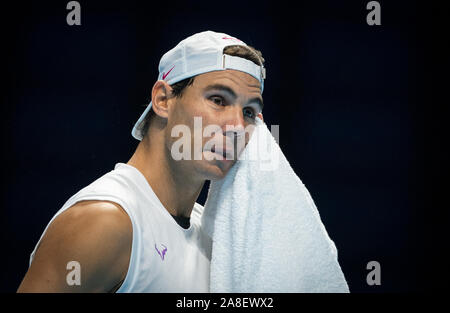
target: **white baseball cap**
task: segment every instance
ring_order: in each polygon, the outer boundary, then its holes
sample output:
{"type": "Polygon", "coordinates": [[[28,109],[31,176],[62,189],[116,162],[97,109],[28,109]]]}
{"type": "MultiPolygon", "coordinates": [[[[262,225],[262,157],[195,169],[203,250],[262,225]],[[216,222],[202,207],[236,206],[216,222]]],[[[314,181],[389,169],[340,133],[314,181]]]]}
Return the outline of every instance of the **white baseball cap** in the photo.
{"type": "MultiPolygon", "coordinates": [[[[159,64],[159,71],[158,80],[164,80],[170,85],[178,82],[182,80],[196,75],[213,71],[227,70],[228,69],[238,70],[249,74],[256,78],[261,84],[261,93],[263,92],[264,82],[266,75],[264,67],[244,58],[228,55],[223,53],[224,48],[228,46],[237,45],[247,46],[244,42],[236,38],[223,33],[219,33],[211,31],[205,31],[193,35],[183,40],[176,46],[163,55],[159,64]]],[[[132,132],[133,137],[141,141],[143,137],[142,129],[145,123],[145,118],[151,109],[152,103],[151,101],[134,126],[132,132]]]]}

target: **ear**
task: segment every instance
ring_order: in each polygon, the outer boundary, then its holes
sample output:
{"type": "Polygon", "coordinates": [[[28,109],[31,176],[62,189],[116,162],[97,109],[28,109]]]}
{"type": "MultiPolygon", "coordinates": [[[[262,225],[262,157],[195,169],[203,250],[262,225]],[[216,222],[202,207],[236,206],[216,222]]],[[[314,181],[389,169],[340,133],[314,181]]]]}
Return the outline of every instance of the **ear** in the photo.
{"type": "Polygon", "coordinates": [[[162,80],[158,80],[154,85],[152,89],[152,108],[155,113],[159,116],[164,118],[168,118],[168,103],[169,97],[172,91],[170,85],[166,82],[162,80]]]}

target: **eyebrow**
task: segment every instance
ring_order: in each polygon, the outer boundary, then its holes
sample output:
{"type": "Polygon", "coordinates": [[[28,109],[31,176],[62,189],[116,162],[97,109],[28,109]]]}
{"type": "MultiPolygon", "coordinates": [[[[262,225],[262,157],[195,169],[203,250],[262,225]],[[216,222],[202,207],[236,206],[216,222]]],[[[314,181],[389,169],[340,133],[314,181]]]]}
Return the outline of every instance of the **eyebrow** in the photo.
{"type": "MultiPolygon", "coordinates": [[[[208,85],[204,90],[206,91],[215,90],[219,90],[224,91],[230,94],[233,98],[237,98],[237,94],[235,93],[233,89],[225,85],[219,84],[208,85]]],[[[264,103],[261,97],[256,97],[249,100],[248,103],[251,103],[256,102],[259,106],[261,111],[263,110],[264,104],[264,103]]]]}

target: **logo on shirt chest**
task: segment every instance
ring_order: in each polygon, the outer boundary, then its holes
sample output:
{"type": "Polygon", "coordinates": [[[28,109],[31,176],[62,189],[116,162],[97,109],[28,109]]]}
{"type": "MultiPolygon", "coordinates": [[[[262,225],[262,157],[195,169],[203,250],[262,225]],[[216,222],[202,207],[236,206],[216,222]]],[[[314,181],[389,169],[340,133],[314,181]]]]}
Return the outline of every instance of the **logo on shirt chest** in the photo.
{"type": "Polygon", "coordinates": [[[157,244],[155,244],[155,248],[157,252],[163,261],[164,261],[165,255],[167,251],[167,247],[163,244],[160,244],[160,249],[158,249],[157,244]]]}

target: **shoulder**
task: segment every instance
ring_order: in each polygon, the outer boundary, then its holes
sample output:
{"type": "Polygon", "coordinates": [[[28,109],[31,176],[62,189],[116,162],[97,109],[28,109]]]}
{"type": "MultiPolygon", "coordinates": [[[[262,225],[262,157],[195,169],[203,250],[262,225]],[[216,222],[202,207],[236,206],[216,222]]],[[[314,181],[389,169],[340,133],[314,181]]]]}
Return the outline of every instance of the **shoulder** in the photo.
{"type": "MultiPolygon", "coordinates": [[[[92,219],[101,225],[106,226],[113,224],[117,226],[124,226],[129,219],[127,214],[121,206],[117,203],[112,201],[98,200],[84,200],[76,203],[55,218],[54,222],[61,221],[63,220],[68,223],[74,223],[87,222],[92,219]]],[[[89,224],[85,225],[89,227],[89,224]]]]}
{"type": "Polygon", "coordinates": [[[68,262],[75,261],[79,263],[83,274],[82,279],[81,291],[108,291],[125,277],[128,265],[132,242],[132,224],[127,214],[117,203],[106,201],[81,201],[61,213],[52,221],[42,239],[24,282],[29,275],[29,279],[39,291],[69,291],[65,280],[67,272],[66,268],[68,262]]]}
{"type": "MultiPolygon", "coordinates": [[[[77,203],[60,214],[54,220],[50,225],[43,239],[42,245],[45,240],[54,242],[56,245],[70,243],[75,257],[80,253],[87,252],[99,252],[106,253],[106,257],[111,254],[117,253],[131,241],[132,237],[132,228],[131,221],[127,214],[119,204],[108,201],[82,201],[77,203]]],[[[83,257],[83,255],[78,256],[83,257]]]]}
{"type": "Polygon", "coordinates": [[[92,231],[97,231],[110,234],[116,237],[120,237],[128,234],[131,230],[131,224],[129,216],[121,206],[116,202],[100,200],[85,200],[77,203],[60,214],[53,222],[55,225],[64,224],[65,229],[72,226],[75,227],[74,232],[78,229],[92,229],[92,231]]]}
{"type": "Polygon", "coordinates": [[[117,199],[135,204],[137,195],[139,192],[139,186],[142,184],[141,181],[131,166],[126,166],[122,165],[105,174],[81,190],[79,192],[75,197],[79,194],[87,195],[111,197],[117,200],[117,199]]]}

